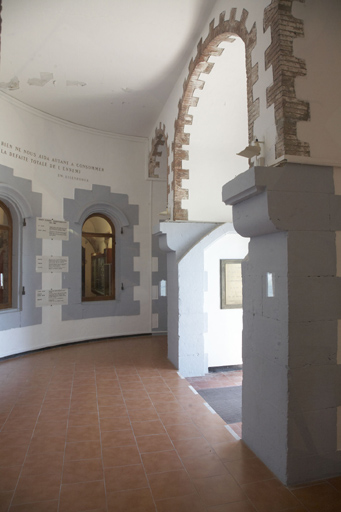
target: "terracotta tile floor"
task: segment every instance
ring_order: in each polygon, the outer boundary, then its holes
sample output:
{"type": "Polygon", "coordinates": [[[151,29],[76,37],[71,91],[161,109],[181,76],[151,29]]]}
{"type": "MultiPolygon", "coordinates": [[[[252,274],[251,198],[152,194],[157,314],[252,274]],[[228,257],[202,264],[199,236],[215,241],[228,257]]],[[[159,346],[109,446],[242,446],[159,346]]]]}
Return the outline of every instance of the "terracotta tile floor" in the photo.
{"type": "Polygon", "coordinates": [[[205,389],[226,387],[233,386],[238,386],[242,385],[243,374],[242,370],[238,370],[217,372],[213,372],[206,375],[202,377],[196,377],[186,378],[189,382],[196,390],[205,389]]]}
{"type": "MultiPolygon", "coordinates": [[[[242,370],[230,370],[232,371],[214,372],[210,373],[204,376],[198,377],[192,377],[186,379],[193,388],[197,391],[203,390],[237,386],[242,386],[243,374],[242,370]]],[[[242,438],[242,421],[237,423],[229,423],[229,426],[240,439],[242,438]]]]}
{"type": "Polygon", "coordinates": [[[45,512],[262,512],[341,511],[341,478],[293,489],[285,488],[241,441],[236,440],[226,429],[223,420],[206,407],[202,398],[192,392],[186,379],[181,378],[166,358],[166,338],[145,336],[80,344],[45,351],[0,362],[0,511],[45,512]]]}

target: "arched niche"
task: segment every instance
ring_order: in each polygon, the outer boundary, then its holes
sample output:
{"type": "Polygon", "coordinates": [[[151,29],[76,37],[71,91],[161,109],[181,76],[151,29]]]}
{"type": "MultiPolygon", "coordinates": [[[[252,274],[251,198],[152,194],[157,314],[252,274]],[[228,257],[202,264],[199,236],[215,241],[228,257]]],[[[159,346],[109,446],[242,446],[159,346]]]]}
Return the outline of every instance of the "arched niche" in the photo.
{"type": "Polygon", "coordinates": [[[205,86],[196,93],[199,100],[197,106],[189,109],[192,116],[192,124],[186,128],[190,136],[187,165],[189,170],[186,186],[189,191],[188,199],[182,201],[182,207],[188,211],[188,221],[232,222],[232,208],[222,202],[221,191],[226,182],[248,169],[248,160],[237,154],[248,145],[248,126],[245,51],[245,45],[241,38],[236,36],[220,43],[219,48],[224,52],[218,57],[210,56],[209,63],[215,64],[212,73],[205,75],[205,86]]]}
{"type": "Polygon", "coordinates": [[[204,41],[200,40],[197,49],[197,56],[190,61],[188,78],[184,82],[182,98],[179,103],[178,115],[175,124],[175,133],[173,147],[174,158],[172,163],[173,179],[173,220],[188,220],[188,210],[183,208],[182,201],[189,199],[189,193],[182,180],[189,180],[189,169],[183,168],[183,163],[189,159],[190,143],[190,134],[187,127],[193,124],[193,107],[197,107],[199,99],[196,92],[203,89],[205,83],[203,79],[204,74],[210,74],[214,66],[214,62],[210,62],[210,57],[214,56],[218,57],[222,55],[224,49],[220,47],[221,42],[231,40],[231,36],[239,36],[245,44],[245,53],[248,123],[248,138],[250,143],[254,137],[254,123],[259,114],[259,99],[253,100],[253,86],[258,79],[258,62],[252,66],[251,53],[256,44],[257,36],[256,24],[254,24],[249,32],[246,27],[246,22],[248,15],[248,11],[243,9],[240,20],[236,20],[236,7],[230,10],[230,18],[225,20],[225,12],[221,13],[218,23],[215,27],[215,19],[210,23],[208,35],[204,41]]]}

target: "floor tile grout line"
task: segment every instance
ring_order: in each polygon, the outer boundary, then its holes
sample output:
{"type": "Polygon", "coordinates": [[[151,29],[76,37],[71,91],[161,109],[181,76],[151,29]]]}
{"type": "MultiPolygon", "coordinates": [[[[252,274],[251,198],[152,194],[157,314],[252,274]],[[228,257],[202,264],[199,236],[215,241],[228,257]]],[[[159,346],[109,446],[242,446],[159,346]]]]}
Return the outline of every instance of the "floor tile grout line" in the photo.
{"type": "MultiPolygon", "coordinates": [[[[311,512],[310,511],[299,498],[295,496],[295,494],[291,491],[293,490],[288,487],[289,486],[284,486],[290,493],[299,503],[300,505],[304,507],[307,512],[311,512]]],[[[326,480],[322,481],[325,482],[326,482],[326,480]]]]}
{"type": "Polygon", "coordinates": [[[55,370],[55,366],[54,369],[50,377],[49,383],[47,385],[41,405],[32,433],[26,452],[17,481],[15,488],[13,491],[12,497],[9,505],[7,510],[10,511],[19,483],[24,467],[25,462],[27,458],[28,454],[37,424],[38,423],[42,408],[44,404],[45,398],[48,391],[49,386],[53,377],[53,374],[55,370]]]}
{"type": "MultiPolygon", "coordinates": [[[[157,414],[160,422],[161,422],[170,441],[182,465],[183,469],[186,473],[195,490],[196,496],[200,497],[198,492],[184,464],[182,459],[179,454],[166,428],[166,427],[162,421],[162,420],[159,413],[155,407],[156,413],[157,414]]],[[[176,402],[179,403],[175,395],[174,395],[172,390],[164,378],[160,375],[165,384],[174,397],[176,402]]],[[[179,373],[177,372],[181,380],[183,380],[183,379],[179,373]]],[[[169,497],[165,499],[171,499],[177,497],[175,496],[171,498],[169,497]]],[[[150,394],[146,388],[147,393],[150,398],[150,394]]],[[[159,474],[162,472],[158,472],[156,473],[152,473],[155,474],[159,474]]],[[[166,473],[171,471],[165,471],[162,473],[166,473]]],[[[194,426],[194,423],[191,419],[191,421],[194,426]]],[[[182,407],[180,403],[179,405],[182,407]]],[[[156,453],[158,452],[153,452],[156,453]]],[[[162,500],[157,500],[160,501],[162,500]]]]}
{"type": "MultiPolygon", "coordinates": [[[[95,368],[95,376],[96,392],[96,396],[97,410],[98,418],[99,436],[100,440],[101,456],[102,465],[103,479],[104,489],[105,495],[106,509],[108,512],[108,497],[105,474],[105,469],[104,465],[103,452],[102,435],[101,424],[100,412],[98,400],[99,397],[98,392],[98,385],[97,380],[96,365],[95,368]]],[[[113,363],[113,368],[117,378],[117,373],[114,365],[113,363]]]]}
{"type": "Polygon", "coordinates": [[[76,369],[76,364],[74,364],[72,379],[70,394],[70,399],[69,410],[66,425],[65,443],[64,450],[61,476],[59,493],[58,500],[57,512],[61,511],[60,510],[61,501],[61,497],[63,481],[64,469],[65,459],[67,444],[68,431],[69,425],[69,421],[71,409],[72,398],[74,381],[75,377],[76,369]]]}
{"type": "MultiPolygon", "coordinates": [[[[242,386],[242,382],[241,384],[236,384],[214,388],[201,388],[201,387],[197,389],[193,388],[197,391],[198,391],[198,394],[200,394],[200,391],[213,390],[220,390],[225,388],[238,387],[242,386]]],[[[219,415],[219,413],[211,406],[206,402],[207,403],[207,407],[212,409],[215,413],[219,415]]],[[[226,425],[226,426],[230,426],[234,424],[235,423],[226,423],[225,421],[226,425]]],[[[236,434],[240,440],[241,439],[243,438],[239,436],[240,435],[236,433],[236,434]]],[[[189,378],[186,379],[189,383],[191,378],[190,378],[189,378]]],[[[192,388],[192,384],[188,387],[192,388]]],[[[236,423],[241,423],[242,426],[242,422],[238,422],[236,423]]],[[[233,436],[235,435],[231,433],[233,436]]],[[[229,428],[228,431],[230,431],[229,428]]],[[[199,376],[198,379],[200,378],[199,376]]]]}
{"type": "MultiPolygon", "coordinates": [[[[127,406],[126,406],[132,433],[134,437],[136,445],[136,447],[138,451],[141,463],[141,464],[143,468],[150,493],[154,504],[155,510],[155,512],[157,512],[157,507],[151,487],[146,469],[144,464],[143,461],[142,455],[139,449],[135,433],[133,427],[132,423],[127,406]]],[[[126,401],[124,397],[123,390],[122,394],[125,405],[126,401]]],[[[143,382],[140,376],[139,376],[142,386],[143,382]]],[[[121,385],[119,381],[119,385],[122,391],[121,385]]],[[[136,366],[134,365],[135,370],[136,370],[136,366]]]]}
{"type": "MultiPolygon", "coordinates": [[[[177,451],[174,444],[167,431],[165,426],[160,417],[159,413],[155,407],[150,396],[150,392],[147,389],[143,383],[142,378],[141,381],[145,391],[148,395],[151,401],[159,420],[162,425],[166,434],[163,435],[167,435],[172,446],[174,450],[163,450],[166,451],[175,451],[181,463],[184,470],[192,483],[192,480],[189,475],[184,465],[182,460],[177,451]]],[[[153,493],[150,486],[148,475],[143,462],[142,454],[138,448],[139,453],[142,464],[143,465],[148,484],[155,504],[156,509],[157,511],[157,506],[154,497],[153,493]]],[[[174,397],[176,402],[178,402],[176,398],[171,389],[161,375],[160,376],[174,397]]],[[[135,436],[132,424],[133,422],[130,421],[136,442],[137,447],[138,445],[136,437],[145,437],[143,436],[135,436]]],[[[167,471],[162,472],[152,473],[155,474],[166,473],[167,471]]],[[[148,453],[156,453],[160,452],[159,450],[156,452],[145,452],[148,453]]],[[[196,489],[194,485],[197,494],[198,494],[196,489]]],[[[153,433],[149,435],[154,435],[153,433]]],[[[128,414],[129,416],[129,411],[128,414]]]]}
{"type": "MultiPolygon", "coordinates": [[[[221,458],[220,458],[218,454],[217,455],[221,462],[224,466],[227,472],[232,478],[238,486],[242,491],[246,498],[247,497],[248,498],[243,490],[241,485],[236,479],[234,476],[225,465],[221,458]]],[[[215,453],[216,453],[214,449],[213,444],[209,442],[209,441],[204,434],[205,433],[202,433],[200,429],[199,429],[202,434],[202,436],[207,442],[214,452],[215,453]]],[[[188,475],[192,482],[192,479],[188,473],[187,471],[187,473],[188,475]]],[[[181,461],[182,463],[182,460],[180,456],[178,455],[181,461]]],[[[197,494],[200,496],[197,489],[197,494]]],[[[205,405],[205,402],[202,404],[205,405]]],[[[180,406],[182,405],[180,404],[179,404],[180,406]]],[[[206,478],[211,478],[209,477],[208,477],[206,478]]],[[[194,422],[193,423],[195,426],[194,422]]],[[[195,483],[194,486],[195,488],[195,483]]]]}
{"type": "MultiPolygon", "coordinates": [[[[173,447],[173,448],[177,455],[182,465],[183,469],[186,473],[195,491],[195,493],[200,499],[200,495],[188,471],[183,462],[182,457],[180,457],[180,455],[168,433],[166,427],[162,421],[160,417],[159,412],[155,409],[157,414],[159,418],[159,420],[162,424],[166,432],[173,447]]],[[[175,398],[177,403],[178,403],[185,413],[186,413],[185,409],[183,409],[181,405],[177,399],[169,385],[167,383],[165,379],[161,376],[161,377],[166,385],[169,389],[172,394],[175,398]]],[[[192,419],[191,418],[191,422],[195,427],[195,425],[192,419]]],[[[183,380],[181,376],[178,374],[181,380],[183,380]]],[[[150,398],[150,394],[147,390],[147,392],[150,398]]],[[[172,498],[168,498],[166,499],[170,499],[172,498]]],[[[166,473],[167,471],[163,472],[166,473]]]]}
{"type": "Polygon", "coordinates": [[[17,400],[18,400],[21,393],[18,396],[16,401],[14,403],[9,413],[8,413],[7,417],[0,430],[0,433],[2,433],[5,426],[10,416],[10,415],[12,412],[17,403],[17,400]]]}

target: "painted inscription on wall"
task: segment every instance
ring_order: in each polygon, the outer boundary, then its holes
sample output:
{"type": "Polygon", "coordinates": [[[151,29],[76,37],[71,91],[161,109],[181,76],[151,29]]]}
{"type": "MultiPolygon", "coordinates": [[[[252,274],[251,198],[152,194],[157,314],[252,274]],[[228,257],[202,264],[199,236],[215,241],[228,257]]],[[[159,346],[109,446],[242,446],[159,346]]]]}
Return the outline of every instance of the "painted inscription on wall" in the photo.
{"type": "Polygon", "coordinates": [[[54,173],[58,178],[78,181],[89,182],[89,179],[84,175],[84,171],[95,173],[102,173],[105,171],[103,167],[91,165],[82,162],[72,161],[54,156],[29,150],[29,149],[14,145],[6,141],[0,140],[0,154],[5,155],[10,158],[22,162],[27,163],[31,165],[40,167],[54,173]]]}

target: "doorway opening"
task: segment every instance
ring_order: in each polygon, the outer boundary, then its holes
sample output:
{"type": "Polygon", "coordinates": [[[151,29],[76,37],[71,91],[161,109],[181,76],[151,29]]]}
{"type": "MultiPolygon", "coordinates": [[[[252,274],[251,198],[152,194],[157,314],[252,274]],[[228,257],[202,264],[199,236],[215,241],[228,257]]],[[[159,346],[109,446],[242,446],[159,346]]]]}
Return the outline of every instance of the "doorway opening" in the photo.
{"type": "MultiPolygon", "coordinates": [[[[179,263],[179,302],[187,314],[199,315],[200,307],[204,325],[202,339],[198,332],[193,337],[192,351],[198,354],[201,347],[205,361],[203,366],[209,376],[207,368],[242,365],[242,307],[226,311],[221,310],[219,300],[219,271],[221,259],[242,259],[246,257],[248,240],[242,238],[234,231],[232,223],[232,211],[222,203],[221,192],[223,185],[248,168],[247,161],[236,155],[253,140],[254,121],[258,116],[259,100],[253,100],[253,86],[258,78],[257,66],[251,67],[251,53],[256,41],[256,29],[254,25],[249,33],[245,26],[247,14],[244,10],[240,22],[235,19],[235,11],[231,10],[230,19],[225,21],[223,13],[216,28],[211,22],[209,37],[198,45],[198,56],[190,63],[190,73],[184,85],[184,93],[179,105],[179,113],[175,126],[173,173],[173,220],[187,222],[195,229],[198,222],[208,222],[212,223],[229,225],[231,232],[225,233],[221,240],[213,236],[214,242],[211,247],[206,247],[202,240],[187,253],[184,260],[190,260],[190,251],[203,259],[204,277],[203,304],[195,297],[199,309],[194,312],[193,301],[187,310],[184,306],[185,272],[181,273],[181,267],[187,267],[184,261],[179,263]],[[240,241],[247,245],[240,251],[240,241]],[[220,343],[221,353],[217,355],[217,347],[220,343]],[[203,252],[198,254],[200,246],[203,252]]],[[[187,325],[190,320],[180,313],[178,331],[179,357],[191,361],[191,368],[179,362],[180,371],[185,377],[195,378],[192,355],[188,349],[189,343],[187,325]],[[186,339],[182,340],[182,333],[186,333],[186,339]],[[186,348],[186,354],[182,347],[182,342],[186,348]]]]}

